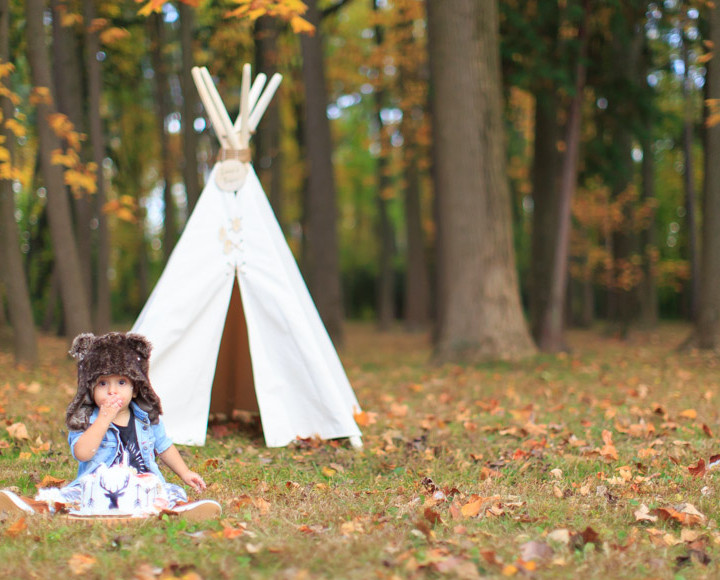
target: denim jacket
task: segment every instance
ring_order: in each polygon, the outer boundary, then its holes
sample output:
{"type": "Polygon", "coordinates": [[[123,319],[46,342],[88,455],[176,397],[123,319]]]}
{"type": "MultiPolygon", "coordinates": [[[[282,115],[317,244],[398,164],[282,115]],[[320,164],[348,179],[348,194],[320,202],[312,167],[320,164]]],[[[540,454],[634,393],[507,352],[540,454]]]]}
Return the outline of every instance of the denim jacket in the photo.
{"type": "MultiPolygon", "coordinates": [[[[164,426],[161,419],[155,426],[150,423],[147,413],[135,403],[131,401],[130,406],[134,417],[137,437],[142,457],[149,470],[163,482],[166,482],[160,471],[155,459],[155,453],[160,454],[167,450],[172,444],[171,439],[166,435],[164,426]]],[[[75,482],[82,476],[95,470],[102,464],[109,466],[117,455],[120,445],[119,431],[115,425],[111,423],[95,455],[88,461],[79,461],[78,473],[75,482]]],[[[74,450],[76,442],[85,431],[69,431],[68,439],[73,457],[77,460],[74,450]]],[[[96,407],[89,420],[91,425],[97,418],[100,410],[96,407]]]]}

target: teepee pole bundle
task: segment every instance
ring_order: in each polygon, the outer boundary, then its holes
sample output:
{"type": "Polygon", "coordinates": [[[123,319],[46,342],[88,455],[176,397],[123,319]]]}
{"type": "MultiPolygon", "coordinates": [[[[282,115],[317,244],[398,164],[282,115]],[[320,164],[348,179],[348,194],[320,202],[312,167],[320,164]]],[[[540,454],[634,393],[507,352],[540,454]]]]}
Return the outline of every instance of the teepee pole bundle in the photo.
{"type": "Polygon", "coordinates": [[[249,64],[245,64],[243,67],[242,81],[241,85],[240,122],[239,141],[241,150],[249,147],[250,133],[248,123],[250,112],[250,98],[251,73],[249,64]]]}
{"type": "Polygon", "coordinates": [[[271,79],[265,91],[259,99],[252,112],[249,119],[249,128],[250,132],[254,132],[259,122],[266,110],[282,80],[282,76],[276,72],[271,79]]]}
{"type": "Polygon", "coordinates": [[[227,137],[232,149],[241,150],[240,142],[237,135],[234,130],[233,124],[218,92],[207,69],[203,67],[201,70],[203,80],[209,94],[212,106],[215,110],[220,122],[222,131],[227,137]]]}
{"type": "Polygon", "coordinates": [[[228,149],[231,147],[228,135],[223,129],[221,117],[217,111],[205,82],[201,67],[194,67],[191,72],[199,94],[215,131],[217,137],[222,147],[228,149]]]}

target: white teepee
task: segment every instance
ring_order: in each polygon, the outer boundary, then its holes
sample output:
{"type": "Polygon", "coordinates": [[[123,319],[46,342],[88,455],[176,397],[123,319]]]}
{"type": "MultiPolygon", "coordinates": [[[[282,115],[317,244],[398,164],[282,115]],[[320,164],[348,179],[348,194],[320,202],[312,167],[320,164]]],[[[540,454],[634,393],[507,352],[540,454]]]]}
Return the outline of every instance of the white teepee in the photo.
{"type": "Polygon", "coordinates": [[[205,442],[209,413],[241,409],[259,411],[266,443],[270,447],[284,446],[298,437],[349,438],[354,446],[361,445],[360,432],[352,414],[361,409],[249,159],[248,145],[251,136],[282,78],[275,74],[263,93],[265,75],[260,74],[250,88],[250,65],[244,65],[241,95],[241,113],[233,125],[207,70],[193,68],[193,76],[222,148],[220,157],[160,279],[131,331],[145,335],[153,345],[149,378],[162,401],[166,429],[175,443],[201,445],[205,442]]]}

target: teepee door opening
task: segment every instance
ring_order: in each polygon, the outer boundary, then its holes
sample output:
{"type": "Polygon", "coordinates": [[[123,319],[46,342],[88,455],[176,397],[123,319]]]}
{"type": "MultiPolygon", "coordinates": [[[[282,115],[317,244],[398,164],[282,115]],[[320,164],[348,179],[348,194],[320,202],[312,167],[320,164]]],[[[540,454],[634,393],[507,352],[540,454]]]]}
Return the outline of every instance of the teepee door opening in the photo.
{"type": "Polygon", "coordinates": [[[259,412],[253,376],[251,359],[249,347],[247,326],[237,279],[233,285],[232,294],[221,341],[212,389],[210,413],[216,417],[224,416],[229,419],[233,417],[233,411],[237,410],[248,411],[255,413],[259,412]]]}

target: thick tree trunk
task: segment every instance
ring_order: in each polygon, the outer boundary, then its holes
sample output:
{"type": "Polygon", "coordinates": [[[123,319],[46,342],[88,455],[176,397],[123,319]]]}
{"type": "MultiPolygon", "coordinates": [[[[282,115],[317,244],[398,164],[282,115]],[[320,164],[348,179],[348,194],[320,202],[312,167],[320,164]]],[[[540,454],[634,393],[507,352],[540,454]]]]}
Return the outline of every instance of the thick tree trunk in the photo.
{"type": "Polygon", "coordinates": [[[67,333],[72,336],[92,329],[89,303],[84,288],[82,272],[73,230],[67,193],[65,189],[63,172],[60,166],[52,163],[51,156],[53,151],[60,148],[59,140],[52,130],[47,120],[49,115],[55,112],[54,102],[52,98],[50,65],[45,45],[45,34],[43,23],[45,5],[43,0],[26,0],[25,5],[28,58],[31,70],[32,81],[35,91],[41,91],[48,97],[37,103],[38,122],[37,126],[41,156],[41,166],[47,192],[48,214],[55,258],[60,284],[67,333]]]}
{"type": "MultiPolygon", "coordinates": [[[[253,139],[255,143],[255,167],[261,182],[280,225],[285,230],[285,222],[283,213],[282,158],[280,148],[281,125],[279,99],[275,98],[271,102],[263,116],[262,121],[258,127],[257,133],[253,139]]],[[[268,79],[278,71],[278,48],[277,43],[279,32],[277,20],[268,16],[257,19],[255,30],[255,49],[256,71],[267,75],[268,79]]]]}
{"type": "Polygon", "coordinates": [[[168,85],[166,68],[162,52],[164,44],[165,31],[162,16],[158,14],[152,14],[149,18],[149,22],[151,45],[150,49],[152,66],[154,71],[154,87],[158,136],[160,144],[160,154],[161,176],[163,182],[164,218],[163,251],[165,262],[169,259],[178,237],[177,217],[172,192],[172,173],[168,137],[165,127],[165,122],[170,113],[170,106],[168,100],[168,85]]]}
{"type": "Polygon", "coordinates": [[[322,44],[316,0],[308,0],[307,20],[317,28],[313,36],[304,35],[300,38],[303,61],[303,78],[305,86],[305,142],[308,160],[308,187],[306,209],[306,261],[308,286],[329,334],[337,346],[342,345],[343,336],[342,329],[343,311],[340,278],[336,191],[332,160],[332,145],[329,122],[326,114],[327,100],[322,44]]]}
{"type": "Polygon", "coordinates": [[[551,87],[550,91],[539,91],[536,96],[534,156],[532,177],[533,183],[533,207],[531,252],[529,306],[532,335],[537,342],[539,338],[545,314],[550,302],[550,293],[554,254],[557,238],[559,215],[557,211],[559,194],[560,156],[557,145],[560,140],[561,134],[557,118],[558,112],[558,99],[555,89],[551,87]]]}
{"type": "Polygon", "coordinates": [[[102,72],[100,62],[97,57],[100,50],[99,34],[92,26],[96,17],[94,0],[84,0],[85,30],[86,30],[85,43],[87,70],[88,98],[88,122],[93,161],[97,167],[97,189],[94,202],[94,212],[97,222],[96,274],[97,278],[94,327],[96,333],[102,334],[110,330],[111,320],[111,305],[109,272],[110,252],[110,235],[107,220],[103,210],[107,197],[103,166],[105,155],[105,137],[100,109],[101,103],[102,72]]]}
{"type": "MultiPolygon", "coordinates": [[[[702,265],[700,279],[698,315],[696,319],[695,330],[698,346],[703,349],[720,349],[720,162],[720,125],[716,124],[711,127],[707,127],[705,139],[705,176],[704,189],[702,251],[702,265]]],[[[720,97],[720,60],[713,58],[708,64],[707,89],[706,99],[717,101],[720,97]]],[[[720,46],[720,7],[717,3],[710,9],[710,37],[715,47],[720,46]]]]}
{"type": "MultiPolygon", "coordinates": [[[[14,330],[14,359],[16,364],[34,367],[37,362],[37,343],[30,296],[19,245],[19,236],[17,224],[15,220],[15,205],[11,179],[0,179],[0,260],[2,277],[5,284],[10,322],[14,330]]],[[[9,29],[10,11],[9,0],[0,0],[0,62],[10,62],[9,41],[9,29]]],[[[3,145],[10,153],[11,161],[15,136],[6,128],[5,121],[14,117],[14,107],[7,97],[0,95],[0,109],[3,121],[0,125],[0,136],[4,137],[3,145]]],[[[0,296],[0,308],[4,317],[3,300],[0,296]]],[[[10,88],[8,82],[2,81],[6,88],[10,88]]]]}
{"type": "Polygon", "coordinates": [[[535,352],[521,308],[512,237],[509,186],[506,173],[505,142],[502,114],[497,2],[493,0],[479,3],[474,0],[428,0],[428,19],[435,152],[435,177],[438,219],[438,328],[436,334],[435,356],[437,360],[516,358],[535,352]]]}
{"type": "Polygon", "coordinates": [[[182,113],[183,147],[184,158],[182,166],[187,200],[188,215],[191,213],[200,195],[200,181],[198,173],[197,153],[198,147],[198,137],[193,125],[198,112],[198,99],[197,90],[192,79],[191,67],[195,66],[193,54],[193,43],[195,24],[194,9],[181,1],[178,5],[180,17],[180,37],[182,60],[181,82],[183,98],[182,113]]]}
{"type": "MultiPolygon", "coordinates": [[[[83,106],[84,90],[82,52],[75,28],[62,25],[62,15],[69,8],[59,0],[51,0],[53,40],[52,51],[54,88],[58,111],[68,116],[78,133],[86,133],[83,106]]],[[[92,204],[88,194],[73,198],[75,235],[86,294],[90,300],[92,297],[92,247],[91,234],[92,204]]]]}

